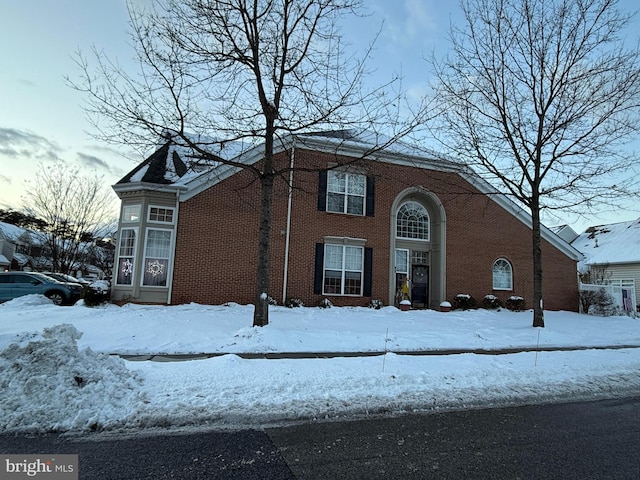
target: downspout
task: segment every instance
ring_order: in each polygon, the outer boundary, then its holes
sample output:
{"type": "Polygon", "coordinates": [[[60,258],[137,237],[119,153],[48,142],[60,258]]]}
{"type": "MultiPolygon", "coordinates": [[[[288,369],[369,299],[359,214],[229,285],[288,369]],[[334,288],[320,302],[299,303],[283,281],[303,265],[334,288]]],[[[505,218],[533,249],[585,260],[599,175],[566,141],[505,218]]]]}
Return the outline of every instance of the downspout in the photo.
{"type": "Polygon", "coordinates": [[[170,270],[171,274],[168,279],[168,291],[167,304],[170,305],[172,304],[172,290],[174,273],[175,259],[177,240],[178,227],[178,223],[180,196],[180,192],[179,188],[176,192],[175,219],[173,233],[173,241],[172,256],[170,260],[170,270]]]}
{"type": "Polygon", "coordinates": [[[288,263],[290,242],[291,224],[292,199],[293,185],[293,171],[295,155],[295,136],[291,147],[290,162],[289,187],[288,197],[287,216],[284,261],[283,282],[282,299],[282,303],[285,304],[287,295],[288,271],[288,263]]]}

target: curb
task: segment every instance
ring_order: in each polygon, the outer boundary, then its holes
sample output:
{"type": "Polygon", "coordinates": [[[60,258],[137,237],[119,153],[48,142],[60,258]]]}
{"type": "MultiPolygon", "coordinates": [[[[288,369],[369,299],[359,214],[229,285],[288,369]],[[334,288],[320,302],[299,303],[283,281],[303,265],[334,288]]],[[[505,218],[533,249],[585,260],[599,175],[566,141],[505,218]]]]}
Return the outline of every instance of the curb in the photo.
{"type": "Polygon", "coordinates": [[[609,346],[584,346],[562,347],[521,347],[494,349],[449,349],[427,350],[397,351],[338,352],[267,352],[259,353],[251,352],[247,353],[225,352],[190,354],[122,354],[112,353],[111,356],[117,356],[128,361],[144,361],[171,362],[207,359],[228,355],[235,355],[245,359],[266,359],[270,360],[287,359],[321,359],[383,356],[389,353],[408,356],[434,356],[468,354],[489,355],[503,355],[519,353],[534,352],[578,351],[591,350],[614,350],[640,348],[640,345],[613,345],[609,346]]]}

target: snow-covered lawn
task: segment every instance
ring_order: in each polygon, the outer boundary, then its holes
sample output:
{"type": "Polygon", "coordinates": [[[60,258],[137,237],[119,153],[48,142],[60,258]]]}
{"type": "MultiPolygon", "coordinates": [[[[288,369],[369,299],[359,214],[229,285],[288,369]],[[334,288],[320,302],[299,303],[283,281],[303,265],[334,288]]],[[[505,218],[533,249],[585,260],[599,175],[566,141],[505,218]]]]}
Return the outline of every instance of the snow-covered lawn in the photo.
{"type": "Polygon", "coordinates": [[[88,308],[82,305],[58,308],[41,296],[27,296],[0,305],[0,432],[29,431],[33,432],[165,428],[245,427],[298,419],[319,419],[390,412],[464,408],[573,399],[601,398],[640,394],[640,348],[528,352],[500,355],[469,353],[450,355],[402,355],[407,351],[518,349],[560,347],[640,346],[640,320],[627,317],[596,317],[567,312],[545,312],[546,328],[531,328],[532,313],[482,310],[443,313],[429,310],[402,312],[395,308],[296,308],[272,307],[268,327],[252,328],[253,307],[233,304],[223,306],[187,305],[170,307],[133,305],[88,308]],[[375,356],[299,359],[244,359],[236,354],[275,352],[388,352],[375,356]],[[126,361],[114,355],[191,354],[199,353],[224,354],[208,359],[174,362],[126,361]]]}

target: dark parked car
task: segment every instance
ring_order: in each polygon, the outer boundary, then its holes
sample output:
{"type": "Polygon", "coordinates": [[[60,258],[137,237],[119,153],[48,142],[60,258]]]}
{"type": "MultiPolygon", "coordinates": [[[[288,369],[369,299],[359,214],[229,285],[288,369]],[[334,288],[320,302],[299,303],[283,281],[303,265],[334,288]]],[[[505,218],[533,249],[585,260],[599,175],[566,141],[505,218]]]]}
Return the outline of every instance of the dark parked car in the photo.
{"type": "Polygon", "coordinates": [[[56,305],[73,304],[82,296],[83,287],[77,283],[61,282],[44,274],[32,272],[16,272],[0,272],[0,302],[7,301],[22,296],[32,294],[39,294],[44,295],[53,301],[56,305]]]}
{"type": "Polygon", "coordinates": [[[59,273],[43,272],[44,274],[57,280],[62,282],[77,283],[83,286],[88,286],[92,282],[83,278],[77,278],[67,274],[59,273]]]}

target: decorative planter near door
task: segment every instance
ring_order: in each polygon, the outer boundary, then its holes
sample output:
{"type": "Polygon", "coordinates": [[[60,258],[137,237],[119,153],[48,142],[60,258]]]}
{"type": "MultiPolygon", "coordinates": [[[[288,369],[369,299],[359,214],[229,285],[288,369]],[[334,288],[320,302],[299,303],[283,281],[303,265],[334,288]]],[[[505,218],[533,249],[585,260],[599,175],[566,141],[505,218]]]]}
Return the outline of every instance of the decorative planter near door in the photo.
{"type": "Polygon", "coordinates": [[[405,299],[400,302],[399,305],[401,311],[409,311],[411,308],[411,301],[405,299]]]}
{"type": "Polygon", "coordinates": [[[451,303],[447,301],[444,301],[440,303],[440,311],[445,312],[450,312],[452,307],[451,303]]]}

